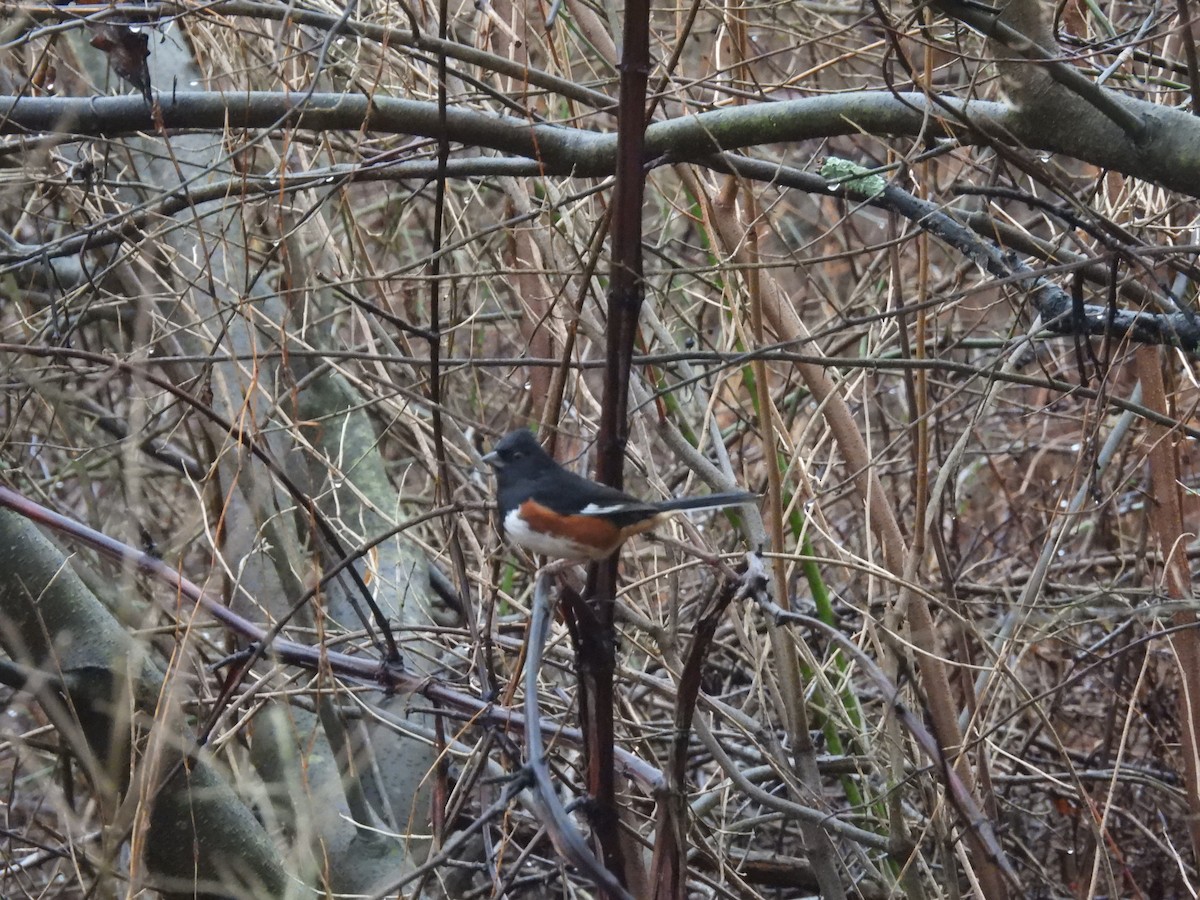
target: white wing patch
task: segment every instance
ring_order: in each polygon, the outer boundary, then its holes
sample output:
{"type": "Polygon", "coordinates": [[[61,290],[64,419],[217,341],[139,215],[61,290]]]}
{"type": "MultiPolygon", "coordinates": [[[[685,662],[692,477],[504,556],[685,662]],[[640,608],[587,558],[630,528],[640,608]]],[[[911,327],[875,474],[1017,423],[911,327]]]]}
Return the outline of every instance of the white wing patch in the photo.
{"type": "Polygon", "coordinates": [[[631,507],[628,503],[620,503],[601,506],[593,503],[591,503],[580,510],[580,514],[596,516],[620,512],[627,510],[631,507]]]}

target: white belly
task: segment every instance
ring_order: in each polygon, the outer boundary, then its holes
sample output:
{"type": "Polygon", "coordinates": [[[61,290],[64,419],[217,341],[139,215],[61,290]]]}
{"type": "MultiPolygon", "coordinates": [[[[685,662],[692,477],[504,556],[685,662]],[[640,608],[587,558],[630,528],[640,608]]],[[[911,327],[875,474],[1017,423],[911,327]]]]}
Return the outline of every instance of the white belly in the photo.
{"type": "Polygon", "coordinates": [[[555,537],[530,529],[516,510],[512,510],[506,517],[504,523],[504,532],[509,541],[527,550],[553,558],[578,559],[603,559],[603,555],[598,556],[595,547],[573,541],[569,542],[570,553],[563,552],[567,542],[562,538],[555,537]]]}

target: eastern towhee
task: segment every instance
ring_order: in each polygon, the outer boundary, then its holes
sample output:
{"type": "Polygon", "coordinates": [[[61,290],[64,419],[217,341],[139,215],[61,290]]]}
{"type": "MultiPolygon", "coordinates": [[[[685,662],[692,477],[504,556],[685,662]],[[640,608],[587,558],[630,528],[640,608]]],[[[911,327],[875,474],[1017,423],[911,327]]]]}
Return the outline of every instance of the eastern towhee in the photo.
{"type": "Polygon", "coordinates": [[[753,501],[757,495],[745,492],[719,493],[703,497],[681,498],[657,502],[645,502],[564,469],[544,451],[531,432],[523,428],[506,435],[483,460],[496,469],[499,515],[502,531],[509,541],[533,552],[557,559],[580,560],[602,560],[611,554],[630,536],[648,531],[675,512],[721,508],[753,501]]]}

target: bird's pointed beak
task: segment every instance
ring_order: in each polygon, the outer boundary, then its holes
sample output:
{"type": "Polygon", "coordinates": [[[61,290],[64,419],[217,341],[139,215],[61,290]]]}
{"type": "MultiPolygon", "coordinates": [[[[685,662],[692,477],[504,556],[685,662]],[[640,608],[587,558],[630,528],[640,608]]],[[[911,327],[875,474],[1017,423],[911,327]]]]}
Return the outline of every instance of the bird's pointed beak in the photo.
{"type": "Polygon", "coordinates": [[[502,463],[494,450],[482,456],[481,460],[488,465],[494,468],[498,468],[502,466],[502,463]]]}

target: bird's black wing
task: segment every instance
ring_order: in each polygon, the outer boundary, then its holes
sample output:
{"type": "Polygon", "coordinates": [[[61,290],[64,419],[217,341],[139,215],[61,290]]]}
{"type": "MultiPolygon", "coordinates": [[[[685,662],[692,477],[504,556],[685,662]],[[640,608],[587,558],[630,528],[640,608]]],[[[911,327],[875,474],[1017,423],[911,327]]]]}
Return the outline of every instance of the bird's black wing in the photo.
{"type": "Polygon", "coordinates": [[[656,505],[646,503],[614,488],[591,481],[567,470],[563,470],[554,479],[539,479],[529,498],[559,514],[568,515],[580,514],[602,516],[622,528],[634,525],[659,514],[660,510],[656,505]]]}

